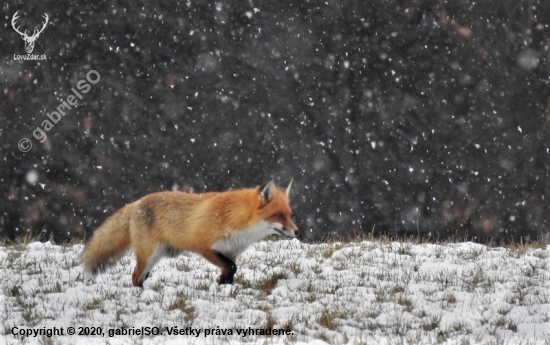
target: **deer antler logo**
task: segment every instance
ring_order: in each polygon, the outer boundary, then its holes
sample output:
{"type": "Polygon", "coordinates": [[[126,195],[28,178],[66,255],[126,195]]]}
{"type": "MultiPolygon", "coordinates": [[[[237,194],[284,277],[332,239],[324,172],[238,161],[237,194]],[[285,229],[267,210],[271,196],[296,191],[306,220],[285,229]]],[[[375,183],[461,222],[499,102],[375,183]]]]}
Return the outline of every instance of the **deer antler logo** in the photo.
{"type": "Polygon", "coordinates": [[[37,40],[39,36],[44,30],[49,20],[48,14],[44,14],[45,22],[40,30],[35,30],[31,36],[29,36],[24,32],[19,31],[19,27],[16,27],[16,21],[18,18],[18,12],[17,10],[12,19],[11,23],[14,30],[21,35],[25,43],[25,49],[28,54],[31,54],[33,50],[35,45],[35,41],[37,40]]]}

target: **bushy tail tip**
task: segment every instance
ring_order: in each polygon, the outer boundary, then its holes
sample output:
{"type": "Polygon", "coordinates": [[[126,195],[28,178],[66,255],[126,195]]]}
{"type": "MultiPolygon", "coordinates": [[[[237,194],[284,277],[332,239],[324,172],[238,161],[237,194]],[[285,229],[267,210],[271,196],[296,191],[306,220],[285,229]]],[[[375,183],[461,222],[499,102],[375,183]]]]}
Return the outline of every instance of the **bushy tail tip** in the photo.
{"type": "Polygon", "coordinates": [[[108,218],[96,231],[84,249],[81,259],[84,267],[85,274],[94,275],[104,270],[115,263],[123,255],[130,245],[129,221],[130,215],[130,205],[127,205],[108,218]]]}

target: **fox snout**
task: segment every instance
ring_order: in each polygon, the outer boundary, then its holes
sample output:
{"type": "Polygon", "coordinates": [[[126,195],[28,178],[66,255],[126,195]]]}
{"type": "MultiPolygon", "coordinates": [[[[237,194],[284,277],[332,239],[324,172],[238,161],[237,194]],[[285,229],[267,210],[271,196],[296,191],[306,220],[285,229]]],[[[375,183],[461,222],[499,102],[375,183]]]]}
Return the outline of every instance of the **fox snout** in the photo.
{"type": "Polygon", "coordinates": [[[300,232],[294,222],[290,218],[286,220],[286,221],[282,228],[283,228],[283,232],[285,233],[286,237],[295,238],[299,238],[300,234],[300,232]]]}
{"type": "Polygon", "coordinates": [[[293,229],[284,227],[282,229],[278,229],[276,226],[274,229],[278,234],[288,238],[299,238],[299,230],[296,228],[293,229]]]}

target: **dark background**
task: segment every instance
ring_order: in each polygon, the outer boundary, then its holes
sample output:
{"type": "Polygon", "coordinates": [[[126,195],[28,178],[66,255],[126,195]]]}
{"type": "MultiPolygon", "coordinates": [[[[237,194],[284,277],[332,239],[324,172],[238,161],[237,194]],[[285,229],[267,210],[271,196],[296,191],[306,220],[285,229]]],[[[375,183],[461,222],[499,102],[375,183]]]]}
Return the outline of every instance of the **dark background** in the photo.
{"type": "Polygon", "coordinates": [[[332,237],[371,233],[500,242],[547,238],[550,228],[548,171],[550,167],[550,2],[521,0],[454,1],[223,1],[156,2],[115,0],[94,2],[4,1],[1,14],[0,59],[0,237],[15,240],[28,237],[59,242],[87,237],[112,211],[150,192],[162,190],[212,191],[259,185],[272,178],[284,186],[294,177],[292,200],[298,224],[307,240],[316,241],[332,237]],[[50,130],[43,144],[31,135],[92,68],[102,77],[73,109],[50,130]],[[40,28],[45,11],[51,21],[37,40],[33,54],[47,54],[48,61],[14,61],[13,54],[24,54],[24,41],[11,27],[11,18],[19,9],[21,30],[40,28]],[[30,138],[34,147],[25,154],[16,147],[22,137],[30,138]]]}

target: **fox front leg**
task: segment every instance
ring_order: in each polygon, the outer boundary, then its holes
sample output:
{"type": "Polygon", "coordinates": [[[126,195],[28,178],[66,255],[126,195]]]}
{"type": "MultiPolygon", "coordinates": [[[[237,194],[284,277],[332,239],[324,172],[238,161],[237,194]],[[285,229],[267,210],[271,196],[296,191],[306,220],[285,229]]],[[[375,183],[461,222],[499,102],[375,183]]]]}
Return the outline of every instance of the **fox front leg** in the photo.
{"type": "Polygon", "coordinates": [[[237,270],[237,267],[235,263],[230,259],[224,255],[218,252],[216,255],[223,263],[224,265],[222,268],[222,273],[218,279],[218,284],[232,284],[233,282],[234,276],[237,270]]]}
{"type": "Polygon", "coordinates": [[[221,269],[221,274],[218,280],[218,284],[233,284],[233,278],[237,270],[236,264],[229,258],[220,252],[212,249],[204,250],[199,253],[206,259],[213,264],[217,266],[221,269]]]}

